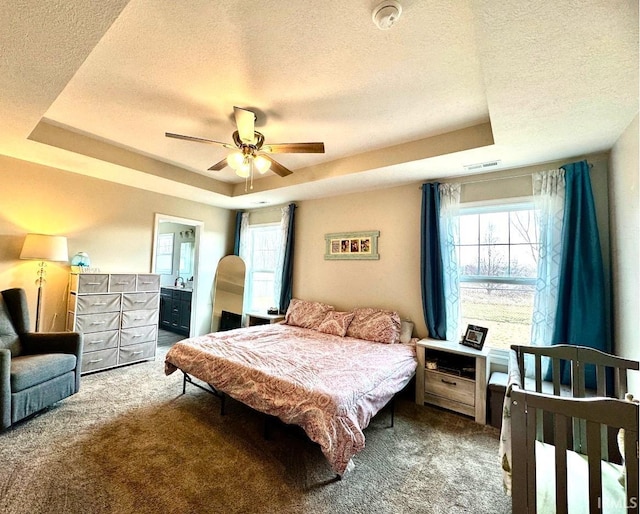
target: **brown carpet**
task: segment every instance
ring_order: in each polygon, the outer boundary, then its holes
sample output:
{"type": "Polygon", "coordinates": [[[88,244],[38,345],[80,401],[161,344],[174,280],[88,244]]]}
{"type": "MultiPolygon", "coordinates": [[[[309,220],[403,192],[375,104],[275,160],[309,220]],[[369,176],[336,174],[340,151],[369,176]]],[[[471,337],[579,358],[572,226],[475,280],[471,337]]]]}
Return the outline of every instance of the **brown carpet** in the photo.
{"type": "Polygon", "coordinates": [[[235,401],[228,401],[226,416],[219,415],[219,400],[191,386],[183,396],[180,373],[165,377],[161,355],[157,360],[82,377],[81,392],[0,435],[0,511],[7,514],[70,513],[510,513],[511,500],[503,494],[497,453],[499,432],[490,427],[483,427],[466,418],[434,408],[419,407],[406,398],[397,401],[395,427],[388,429],[389,415],[383,410],[366,431],[367,448],[354,458],[356,468],[341,481],[333,481],[333,475],[320,450],[294,427],[274,425],[269,441],[263,438],[263,417],[235,401]]]}

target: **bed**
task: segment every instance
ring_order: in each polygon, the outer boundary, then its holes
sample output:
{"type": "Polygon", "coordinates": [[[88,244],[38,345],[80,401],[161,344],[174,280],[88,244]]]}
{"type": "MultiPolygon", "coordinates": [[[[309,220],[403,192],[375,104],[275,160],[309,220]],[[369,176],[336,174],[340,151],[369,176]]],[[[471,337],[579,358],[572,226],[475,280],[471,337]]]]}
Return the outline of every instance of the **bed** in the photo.
{"type": "Polygon", "coordinates": [[[194,377],[210,385],[215,392],[226,394],[260,412],[277,417],[285,423],[300,425],[311,440],[319,444],[332,469],[341,477],[353,467],[352,458],[365,447],[364,430],[374,415],[408,384],[416,369],[415,338],[403,344],[399,342],[400,320],[396,312],[362,309],[347,313],[335,312],[332,308],[310,318],[309,312],[296,317],[296,310],[301,312],[299,300],[294,299],[283,323],[243,328],[196,337],[176,343],[165,356],[165,374],[181,370],[189,381],[194,377]],[[359,334],[357,327],[369,328],[359,334]],[[384,341],[372,341],[376,336],[384,341]],[[356,323],[350,332],[350,323],[356,323]]]}
{"type": "Polygon", "coordinates": [[[509,369],[509,379],[505,400],[500,447],[505,489],[512,494],[513,513],[553,513],[638,512],[638,405],[627,392],[627,373],[639,370],[639,363],[611,355],[589,348],[570,345],[557,345],[552,347],[511,346],[509,369]],[[585,372],[589,364],[594,384],[589,384],[585,372]],[[570,379],[560,380],[563,374],[570,379]]]}

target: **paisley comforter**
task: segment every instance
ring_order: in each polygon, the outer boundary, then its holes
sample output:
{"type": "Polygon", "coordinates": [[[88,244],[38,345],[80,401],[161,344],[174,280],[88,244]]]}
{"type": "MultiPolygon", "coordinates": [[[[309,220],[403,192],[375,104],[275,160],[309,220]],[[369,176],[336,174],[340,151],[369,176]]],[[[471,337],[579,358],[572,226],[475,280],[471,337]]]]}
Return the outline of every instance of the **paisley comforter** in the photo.
{"type": "Polygon", "coordinates": [[[334,471],[342,476],[352,465],[351,460],[365,445],[364,430],[374,415],[399,391],[406,385],[414,374],[417,364],[414,344],[387,344],[331,335],[308,329],[281,324],[275,324],[239,329],[196,337],[176,343],[166,355],[165,372],[168,376],[178,369],[209,384],[239,401],[261,412],[278,417],[284,422],[301,426],[312,441],[318,443],[334,471]]]}

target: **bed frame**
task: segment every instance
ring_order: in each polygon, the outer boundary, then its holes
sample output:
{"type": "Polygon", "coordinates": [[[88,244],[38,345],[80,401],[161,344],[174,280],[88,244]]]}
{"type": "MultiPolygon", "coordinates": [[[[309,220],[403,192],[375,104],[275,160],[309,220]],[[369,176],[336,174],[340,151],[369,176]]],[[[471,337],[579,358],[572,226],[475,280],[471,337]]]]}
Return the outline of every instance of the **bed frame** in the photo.
{"type": "Polygon", "coordinates": [[[603,487],[601,461],[615,461],[618,453],[612,441],[621,427],[625,430],[626,504],[618,512],[638,513],[638,450],[639,412],[638,404],[623,400],[627,390],[627,371],[639,369],[639,362],[618,357],[589,348],[571,345],[556,345],[552,347],[512,346],[510,354],[511,441],[512,463],[512,504],[514,513],[536,513],[536,441],[553,444],[555,448],[555,469],[547,471],[555,474],[555,500],[557,513],[568,513],[567,482],[567,449],[587,456],[589,513],[602,512],[603,487]],[[585,387],[585,364],[595,365],[596,374],[596,390],[590,390],[585,387]],[[561,365],[570,366],[571,374],[570,384],[561,384],[561,365]],[[544,373],[546,368],[544,356],[551,367],[551,381],[545,381],[544,373]],[[524,383],[532,389],[535,384],[535,390],[525,390],[524,383]]]}

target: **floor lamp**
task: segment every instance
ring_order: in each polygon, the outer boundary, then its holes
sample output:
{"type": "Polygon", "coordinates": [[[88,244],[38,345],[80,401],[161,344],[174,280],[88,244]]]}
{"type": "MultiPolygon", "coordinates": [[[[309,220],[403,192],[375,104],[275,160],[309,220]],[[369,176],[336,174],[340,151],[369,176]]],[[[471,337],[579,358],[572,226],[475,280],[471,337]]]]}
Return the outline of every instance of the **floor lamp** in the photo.
{"type": "Polygon", "coordinates": [[[20,255],[20,259],[24,259],[39,260],[37,278],[35,283],[38,289],[37,294],[37,299],[35,328],[36,332],[40,332],[43,289],[46,282],[46,261],[68,262],[68,255],[67,238],[63,236],[56,236],[37,234],[27,234],[20,255]]]}

